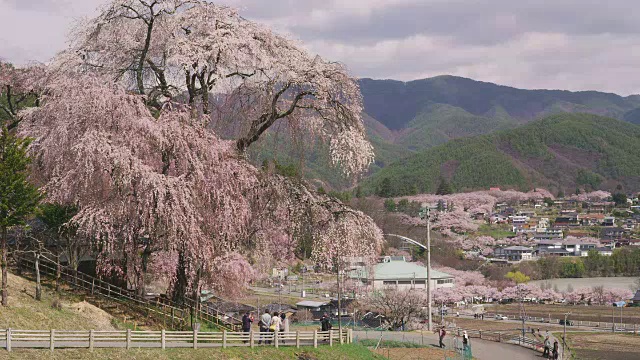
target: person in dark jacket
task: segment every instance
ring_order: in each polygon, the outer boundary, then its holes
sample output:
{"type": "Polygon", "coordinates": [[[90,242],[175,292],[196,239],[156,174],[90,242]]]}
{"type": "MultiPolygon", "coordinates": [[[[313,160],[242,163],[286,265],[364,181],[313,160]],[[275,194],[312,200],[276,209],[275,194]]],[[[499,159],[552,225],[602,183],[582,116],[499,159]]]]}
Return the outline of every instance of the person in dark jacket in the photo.
{"type": "Polygon", "coordinates": [[[327,313],[324,313],[320,321],[321,321],[321,331],[327,331],[331,330],[332,326],[330,322],[330,321],[329,317],[327,313]]]}
{"type": "MultiPolygon", "coordinates": [[[[251,326],[254,320],[253,316],[248,312],[247,312],[243,315],[242,320],[242,328],[243,332],[248,333],[251,331],[251,326]]],[[[244,341],[245,344],[248,341],[244,341]]]]}
{"type": "Polygon", "coordinates": [[[444,340],[445,337],[447,333],[446,334],[446,330],[444,326],[442,326],[439,331],[439,344],[440,348],[444,348],[445,347],[444,340]]]}
{"type": "Polygon", "coordinates": [[[555,340],[553,345],[552,354],[552,359],[557,360],[559,357],[559,345],[557,340],[555,340]]]}

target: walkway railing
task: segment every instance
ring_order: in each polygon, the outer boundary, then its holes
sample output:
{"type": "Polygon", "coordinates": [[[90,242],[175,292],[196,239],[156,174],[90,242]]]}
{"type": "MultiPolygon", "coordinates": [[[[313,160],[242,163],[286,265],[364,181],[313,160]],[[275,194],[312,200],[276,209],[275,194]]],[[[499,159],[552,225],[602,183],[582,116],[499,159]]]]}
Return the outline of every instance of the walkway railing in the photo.
{"type": "Polygon", "coordinates": [[[123,331],[69,330],[25,330],[5,329],[0,331],[0,346],[11,352],[13,348],[47,348],[51,350],[62,348],[86,348],[91,350],[95,348],[158,348],[162,349],[171,348],[213,348],[271,346],[277,347],[284,346],[294,347],[309,346],[317,347],[323,345],[331,346],[338,344],[352,343],[353,338],[351,329],[346,329],[341,332],[333,330],[323,332],[319,331],[273,332],[264,333],[256,332],[226,332],[170,331],[137,331],[127,330],[123,331]]]}
{"type": "MultiPolygon", "coordinates": [[[[162,322],[170,322],[172,328],[176,327],[181,328],[187,328],[193,299],[186,299],[187,304],[177,304],[166,298],[158,298],[151,300],[139,297],[134,292],[111,284],[102,280],[72,269],[60,264],[60,279],[72,287],[85,291],[89,295],[101,297],[114,302],[123,304],[138,311],[147,317],[151,316],[162,322]]],[[[241,328],[241,320],[227,317],[208,303],[202,303],[197,314],[198,318],[225,329],[238,332],[241,328]]],[[[47,275],[56,278],[58,264],[54,261],[41,256],[39,263],[39,270],[42,275],[47,275]]],[[[17,265],[28,271],[35,271],[35,259],[27,257],[20,257],[17,265]]]]}
{"type": "MultiPolygon", "coordinates": [[[[571,325],[567,326],[576,327],[588,327],[602,329],[602,331],[611,331],[620,332],[639,333],[640,331],[640,326],[636,324],[624,323],[603,322],[579,320],[570,320],[571,325]]],[[[557,319],[545,317],[539,317],[527,316],[525,319],[528,325],[532,326],[531,323],[539,323],[560,324],[561,319],[557,319]]],[[[502,315],[507,317],[510,320],[522,321],[521,320],[520,316],[510,315],[502,315]]],[[[494,317],[496,313],[486,313],[488,320],[494,317]]]]}

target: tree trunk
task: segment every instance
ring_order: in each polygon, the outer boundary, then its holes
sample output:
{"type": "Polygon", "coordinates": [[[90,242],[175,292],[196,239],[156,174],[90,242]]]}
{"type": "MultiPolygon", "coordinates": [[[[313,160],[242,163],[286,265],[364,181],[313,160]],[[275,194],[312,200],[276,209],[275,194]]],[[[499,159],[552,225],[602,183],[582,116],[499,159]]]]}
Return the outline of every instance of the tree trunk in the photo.
{"type": "Polygon", "coordinates": [[[144,82],[143,74],[144,72],[144,66],[150,46],[153,27],[154,21],[154,17],[151,18],[147,25],[147,30],[144,47],[140,56],[138,60],[138,65],[136,71],[136,81],[139,93],[142,95],[145,95],[144,82]]]}
{"type": "Polygon", "coordinates": [[[187,289],[186,289],[188,281],[187,280],[185,264],[184,255],[181,251],[179,254],[178,265],[176,271],[176,279],[174,285],[173,284],[172,299],[176,304],[183,304],[185,299],[187,289]]]}
{"type": "Polygon", "coordinates": [[[195,329],[195,325],[198,321],[198,315],[200,311],[200,296],[201,294],[199,284],[199,280],[201,276],[201,270],[199,269],[196,273],[196,278],[194,282],[193,289],[193,298],[191,310],[191,319],[192,329],[196,330],[195,329]]]}
{"type": "Polygon", "coordinates": [[[61,269],[60,258],[60,253],[59,250],[56,254],[56,273],[55,290],[58,294],[60,291],[61,269]]]}
{"type": "Polygon", "coordinates": [[[8,306],[8,285],[7,287],[8,280],[7,275],[8,277],[7,270],[7,251],[8,253],[7,244],[7,228],[3,226],[2,230],[0,247],[2,252],[1,261],[2,285],[1,284],[2,289],[1,302],[2,306],[8,306]]]}
{"type": "Polygon", "coordinates": [[[136,272],[136,292],[138,297],[142,299],[143,297],[144,299],[145,291],[145,283],[144,285],[145,274],[144,270],[140,269],[136,272]]]}
{"type": "Polygon", "coordinates": [[[37,301],[41,301],[41,296],[42,292],[41,285],[41,280],[40,273],[39,269],[40,255],[38,252],[35,257],[35,262],[36,282],[36,289],[35,298],[37,301]]]}

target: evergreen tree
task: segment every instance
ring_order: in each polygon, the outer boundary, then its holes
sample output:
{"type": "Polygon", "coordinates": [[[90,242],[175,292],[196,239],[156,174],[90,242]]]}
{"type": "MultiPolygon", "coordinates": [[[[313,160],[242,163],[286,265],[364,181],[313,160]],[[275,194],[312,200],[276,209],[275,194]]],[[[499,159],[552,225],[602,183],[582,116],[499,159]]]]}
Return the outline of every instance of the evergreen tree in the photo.
{"type": "Polygon", "coordinates": [[[386,201],[385,199],[384,205],[385,209],[389,212],[395,212],[396,210],[396,204],[394,200],[392,199],[387,199],[386,201]]]}
{"type": "Polygon", "coordinates": [[[7,238],[8,229],[15,226],[23,225],[27,217],[33,214],[42,196],[38,189],[27,180],[30,160],[27,150],[31,140],[18,138],[10,134],[6,127],[3,127],[0,139],[0,243],[2,278],[2,305],[7,306],[8,295],[7,290],[7,259],[8,255],[7,238]]]}
{"type": "Polygon", "coordinates": [[[381,183],[379,187],[377,192],[378,196],[383,197],[391,197],[392,195],[392,189],[391,180],[388,178],[384,178],[381,183]]]}
{"type": "Polygon", "coordinates": [[[627,197],[624,193],[620,193],[620,192],[612,195],[612,200],[615,202],[616,206],[623,206],[627,205],[627,197]]]}
{"type": "Polygon", "coordinates": [[[447,195],[453,193],[451,186],[442,176],[440,179],[440,183],[436,191],[436,195],[447,195]]]}

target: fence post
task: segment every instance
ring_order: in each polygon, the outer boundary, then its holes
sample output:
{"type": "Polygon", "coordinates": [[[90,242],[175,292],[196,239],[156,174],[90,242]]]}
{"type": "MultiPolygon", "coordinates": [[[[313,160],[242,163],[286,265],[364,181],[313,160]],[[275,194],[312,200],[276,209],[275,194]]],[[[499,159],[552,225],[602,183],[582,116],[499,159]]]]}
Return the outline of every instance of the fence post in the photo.
{"type": "Polygon", "coordinates": [[[223,348],[226,348],[227,346],[227,330],[225,330],[227,329],[223,330],[222,339],[222,344],[223,348]]]}
{"type": "MultiPolygon", "coordinates": [[[[314,329],[313,336],[313,344],[314,348],[317,348],[318,346],[317,329],[314,329]]],[[[9,345],[9,342],[8,343],[9,345]]]]}
{"type": "Polygon", "coordinates": [[[296,330],[296,348],[299,348],[300,346],[300,337],[299,330],[296,330]]]}
{"type": "Polygon", "coordinates": [[[94,295],[95,279],[92,279],[92,281],[91,294],[94,295]]]}
{"type": "Polygon", "coordinates": [[[498,332],[498,342],[501,342],[501,334],[502,333],[498,332]]]}
{"type": "Polygon", "coordinates": [[[479,330],[479,338],[482,339],[482,332],[483,331],[479,330]]]}
{"type": "MultiPolygon", "coordinates": [[[[197,349],[197,337],[198,331],[194,329],[193,332],[193,349],[197,349]]],[[[223,347],[225,346],[224,342],[226,339],[226,330],[223,334],[223,347]]]]}
{"type": "Polygon", "coordinates": [[[9,353],[10,352],[12,351],[11,336],[11,330],[9,327],[6,331],[6,349],[9,353]]]}
{"type": "Polygon", "coordinates": [[[279,339],[278,335],[279,331],[275,331],[274,334],[274,342],[275,348],[278,348],[279,346],[278,339],[279,339]]]}
{"type": "Polygon", "coordinates": [[[131,329],[127,329],[126,334],[126,349],[130,349],[131,343],[131,329]]]}
{"type": "Polygon", "coordinates": [[[333,344],[333,330],[329,330],[329,345],[332,346],[333,344]]]}
{"type": "Polygon", "coordinates": [[[50,350],[53,351],[55,346],[54,343],[55,331],[56,330],[52,329],[50,331],[50,350]]]}
{"type": "Polygon", "coordinates": [[[253,348],[254,348],[255,344],[254,346],[254,334],[253,330],[250,330],[249,337],[250,337],[249,342],[250,340],[250,347],[253,348]]]}
{"type": "Polygon", "coordinates": [[[166,334],[165,329],[162,329],[161,332],[161,349],[164,350],[166,349],[166,334]]]}
{"type": "Polygon", "coordinates": [[[89,350],[92,351],[93,351],[94,345],[94,331],[92,328],[89,332],[89,350]]]}

